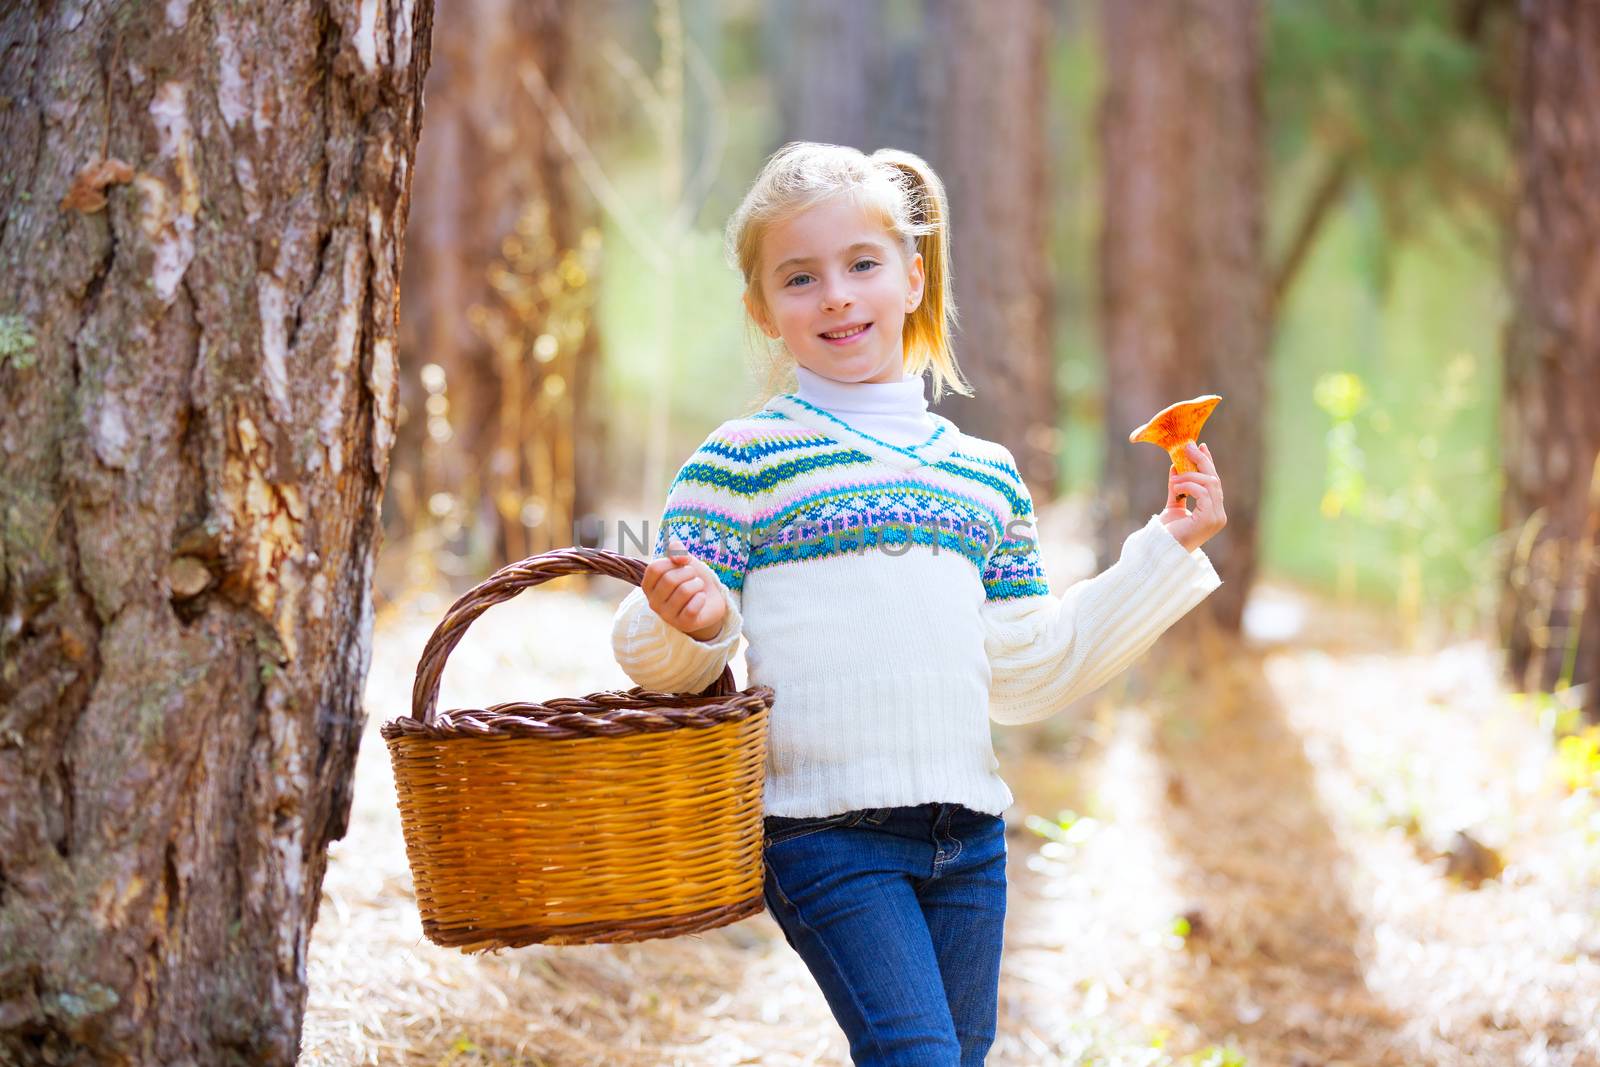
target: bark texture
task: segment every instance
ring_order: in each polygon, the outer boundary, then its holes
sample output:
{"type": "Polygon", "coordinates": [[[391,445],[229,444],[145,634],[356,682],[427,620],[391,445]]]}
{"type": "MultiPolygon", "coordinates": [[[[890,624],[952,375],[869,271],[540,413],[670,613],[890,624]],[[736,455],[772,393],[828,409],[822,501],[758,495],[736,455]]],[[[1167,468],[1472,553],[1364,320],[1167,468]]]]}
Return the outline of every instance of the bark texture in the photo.
{"type": "Polygon", "coordinates": [[[1511,675],[1519,686],[1551,690],[1562,677],[1586,686],[1583,705],[1590,721],[1600,721],[1600,253],[1600,7],[1577,0],[1533,0],[1521,6],[1525,34],[1515,132],[1520,186],[1510,269],[1516,304],[1505,352],[1505,486],[1501,517],[1512,547],[1502,603],[1502,629],[1511,675]]]}
{"type": "Polygon", "coordinates": [[[1264,221],[1262,79],[1262,12],[1259,0],[1185,0],[1148,4],[1104,0],[1102,11],[1108,79],[1099,122],[1104,202],[1099,254],[1102,291],[1101,327],[1106,364],[1106,473],[1097,554],[1101,568],[1112,564],[1126,533],[1164,505],[1169,458],[1150,445],[1130,445],[1127,435],[1166,405],[1209,392],[1224,398],[1202,433],[1223,476],[1228,526],[1204,548],[1226,582],[1190,618],[1206,617],[1236,631],[1256,566],[1258,522],[1263,485],[1262,428],[1265,422],[1268,292],[1263,243],[1264,221]]]}
{"type": "Polygon", "coordinates": [[[30,1064],[293,1064],[305,1001],[306,952],[330,843],[345,831],[373,622],[369,592],[395,407],[397,281],[431,24],[431,0],[88,2],[13,6],[0,19],[0,143],[5,151],[0,247],[8,283],[0,294],[0,978],[0,1060],[30,1064]]]}

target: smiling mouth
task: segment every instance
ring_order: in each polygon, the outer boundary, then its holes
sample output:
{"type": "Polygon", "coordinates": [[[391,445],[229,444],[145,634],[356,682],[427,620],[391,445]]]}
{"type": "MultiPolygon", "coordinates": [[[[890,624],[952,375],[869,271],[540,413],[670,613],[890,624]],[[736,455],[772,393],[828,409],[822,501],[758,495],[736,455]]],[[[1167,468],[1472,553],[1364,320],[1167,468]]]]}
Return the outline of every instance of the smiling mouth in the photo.
{"type": "Polygon", "coordinates": [[[836,342],[850,340],[860,335],[872,326],[871,322],[839,331],[835,331],[819,334],[823,339],[836,342]]]}

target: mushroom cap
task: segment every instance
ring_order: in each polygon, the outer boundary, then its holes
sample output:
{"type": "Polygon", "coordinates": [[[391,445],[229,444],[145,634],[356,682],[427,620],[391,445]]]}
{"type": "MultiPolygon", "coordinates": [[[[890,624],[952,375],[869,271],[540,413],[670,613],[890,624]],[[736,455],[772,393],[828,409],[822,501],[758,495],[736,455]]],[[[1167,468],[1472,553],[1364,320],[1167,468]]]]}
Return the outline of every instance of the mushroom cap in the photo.
{"type": "Polygon", "coordinates": [[[1220,395],[1208,394],[1170,405],[1128,435],[1131,443],[1148,442],[1165,449],[1180,472],[1192,471],[1198,468],[1189,459],[1183,446],[1188,442],[1197,440],[1200,429],[1221,399],[1220,395]]]}

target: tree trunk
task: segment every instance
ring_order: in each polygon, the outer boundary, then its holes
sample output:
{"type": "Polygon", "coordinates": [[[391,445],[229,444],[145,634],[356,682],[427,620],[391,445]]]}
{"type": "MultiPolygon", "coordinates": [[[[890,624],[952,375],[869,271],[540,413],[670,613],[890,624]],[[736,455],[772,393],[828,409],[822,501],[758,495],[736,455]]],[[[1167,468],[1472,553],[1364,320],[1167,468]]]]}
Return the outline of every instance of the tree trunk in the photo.
{"type": "Polygon", "coordinates": [[[1501,518],[1513,549],[1505,579],[1501,622],[1511,676],[1526,689],[1552,689],[1562,678],[1585,687],[1584,708],[1591,721],[1600,721],[1600,473],[1600,259],[1600,49],[1600,9],[1579,0],[1537,0],[1523,5],[1525,40],[1516,126],[1520,184],[1511,268],[1516,310],[1507,338],[1505,365],[1505,484],[1501,518]]]}
{"type": "Polygon", "coordinates": [[[886,47],[883,5],[855,0],[774,0],[763,23],[766,56],[773,71],[780,142],[804,140],[853,146],[870,155],[882,134],[883,97],[886,47]]]}
{"type": "Polygon", "coordinates": [[[396,450],[390,524],[393,533],[434,527],[463,534],[469,563],[480,570],[571,542],[573,516],[588,506],[580,497],[593,483],[576,477],[577,454],[595,451],[589,384],[599,356],[592,309],[599,238],[592,205],[582,194],[573,163],[553,133],[538,96],[526,87],[523,76],[534,71],[569,118],[579,112],[578,12],[571,0],[462,0],[438,29],[428,84],[429,117],[417,154],[416,200],[402,289],[407,315],[400,334],[402,396],[407,416],[396,450]]]}
{"type": "Polygon", "coordinates": [[[1169,458],[1150,446],[1129,444],[1128,434],[1166,405],[1204,393],[1218,393],[1224,398],[1203,432],[1223,478],[1229,526],[1204,548],[1226,583],[1195,612],[1236,631],[1256,566],[1257,527],[1263,484],[1262,444],[1268,339],[1268,291],[1263,249],[1262,15],[1259,0],[1189,0],[1156,4],[1128,4],[1107,0],[1102,6],[1108,81],[1100,121],[1104,203],[1100,248],[1103,346],[1106,360],[1106,473],[1097,554],[1101,567],[1111,564],[1126,534],[1164,506],[1169,458]]]}
{"type": "Polygon", "coordinates": [[[158,4],[87,3],[14,9],[0,20],[0,138],[7,160],[0,240],[8,277],[0,302],[0,838],[0,1061],[29,1063],[292,1064],[306,996],[306,946],[319,901],[328,843],[345,833],[372,629],[370,586],[395,405],[397,282],[432,17],[432,2],[173,2],[158,4]]]}
{"type": "Polygon", "coordinates": [[[936,115],[930,157],[944,179],[951,202],[954,293],[960,321],[956,345],[960,366],[977,394],[971,398],[951,395],[938,409],[974,435],[1000,442],[1011,450],[1030,489],[1041,502],[1056,495],[1058,449],[1051,297],[1054,278],[1047,259],[1050,225],[1045,107],[1049,96],[1046,58],[1054,26],[1043,0],[1015,0],[983,5],[943,0],[930,8],[931,70],[945,71],[945,77],[928,82],[930,113],[936,115]]]}

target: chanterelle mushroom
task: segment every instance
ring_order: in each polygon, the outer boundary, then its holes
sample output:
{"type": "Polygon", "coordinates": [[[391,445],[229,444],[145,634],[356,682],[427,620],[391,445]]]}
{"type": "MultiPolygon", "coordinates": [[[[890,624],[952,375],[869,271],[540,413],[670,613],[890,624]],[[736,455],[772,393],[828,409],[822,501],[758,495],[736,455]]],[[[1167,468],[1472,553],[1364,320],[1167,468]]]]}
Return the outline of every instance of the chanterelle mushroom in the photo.
{"type": "MultiPolygon", "coordinates": [[[[1128,435],[1131,443],[1148,442],[1167,451],[1178,473],[1191,472],[1199,469],[1187,454],[1186,445],[1197,440],[1201,428],[1222,397],[1218,395],[1208,394],[1170,405],[1128,435]]],[[[1186,494],[1179,494],[1180,503],[1186,494]]]]}

